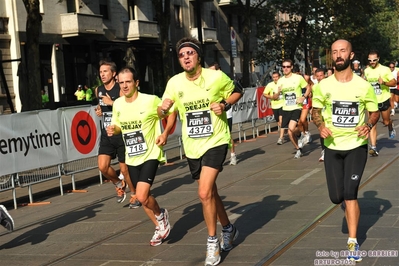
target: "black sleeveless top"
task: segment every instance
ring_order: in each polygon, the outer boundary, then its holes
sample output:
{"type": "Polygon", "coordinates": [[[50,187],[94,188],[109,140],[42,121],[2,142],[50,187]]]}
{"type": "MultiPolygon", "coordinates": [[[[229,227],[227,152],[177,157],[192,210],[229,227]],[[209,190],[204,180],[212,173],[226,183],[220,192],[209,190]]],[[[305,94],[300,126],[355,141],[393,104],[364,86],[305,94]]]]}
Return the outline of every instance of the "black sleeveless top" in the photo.
{"type": "Polygon", "coordinates": [[[354,73],[359,76],[362,76],[362,70],[360,69],[353,69],[353,73],[354,73]]]}
{"type": "Polygon", "coordinates": [[[101,96],[106,96],[107,93],[111,98],[114,101],[118,98],[120,97],[120,87],[118,83],[115,83],[111,90],[109,90],[105,89],[104,85],[99,86],[97,90],[97,97],[99,100],[99,104],[103,115],[102,116],[102,121],[101,126],[102,134],[106,134],[106,127],[111,124],[112,112],[112,106],[109,106],[104,103],[101,96]]]}

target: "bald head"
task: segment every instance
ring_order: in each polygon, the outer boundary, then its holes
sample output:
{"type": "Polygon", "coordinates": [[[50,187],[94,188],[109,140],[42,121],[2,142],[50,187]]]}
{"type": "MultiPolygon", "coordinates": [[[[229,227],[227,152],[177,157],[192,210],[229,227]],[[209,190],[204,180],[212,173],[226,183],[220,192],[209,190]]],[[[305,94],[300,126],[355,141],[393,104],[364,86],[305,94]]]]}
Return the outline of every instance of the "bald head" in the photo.
{"type": "Polygon", "coordinates": [[[333,52],[334,48],[339,47],[346,47],[347,50],[349,50],[349,52],[352,52],[352,46],[350,42],[346,40],[342,39],[340,39],[336,41],[332,44],[331,49],[333,52]]]}
{"type": "Polygon", "coordinates": [[[349,68],[350,68],[350,62],[355,54],[352,51],[352,47],[351,43],[346,40],[341,39],[334,42],[331,47],[333,65],[338,72],[345,70],[349,68]]]}

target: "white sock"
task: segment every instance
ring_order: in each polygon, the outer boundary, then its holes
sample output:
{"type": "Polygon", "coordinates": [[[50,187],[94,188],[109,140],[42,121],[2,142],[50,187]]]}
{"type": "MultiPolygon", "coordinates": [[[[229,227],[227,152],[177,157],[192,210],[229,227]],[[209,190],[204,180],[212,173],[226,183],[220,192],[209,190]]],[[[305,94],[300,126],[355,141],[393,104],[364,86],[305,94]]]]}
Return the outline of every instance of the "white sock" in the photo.
{"type": "Polygon", "coordinates": [[[231,153],[231,157],[235,157],[237,155],[235,153],[231,153]]]}
{"type": "Polygon", "coordinates": [[[349,237],[348,240],[347,244],[348,242],[348,244],[352,242],[353,243],[357,243],[357,238],[353,238],[349,237]]]}
{"type": "Polygon", "coordinates": [[[120,181],[116,182],[118,183],[114,183],[115,186],[119,188],[122,188],[122,182],[120,181]]]}

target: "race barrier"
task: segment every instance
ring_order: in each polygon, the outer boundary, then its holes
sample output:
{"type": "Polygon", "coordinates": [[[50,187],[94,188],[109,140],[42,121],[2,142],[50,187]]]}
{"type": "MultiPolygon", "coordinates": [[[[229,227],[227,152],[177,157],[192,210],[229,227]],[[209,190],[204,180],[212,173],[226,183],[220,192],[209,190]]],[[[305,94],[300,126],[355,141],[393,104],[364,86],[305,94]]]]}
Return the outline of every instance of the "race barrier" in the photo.
{"type": "MultiPolygon", "coordinates": [[[[17,208],[16,187],[28,187],[29,198],[30,204],[34,204],[33,200],[32,185],[59,178],[60,194],[63,195],[62,176],[71,176],[72,192],[76,191],[75,174],[98,168],[97,156],[100,133],[100,118],[96,116],[93,106],[84,106],[60,108],[56,110],[43,110],[5,115],[0,115],[0,171],[0,192],[12,190],[14,208],[17,208]]],[[[266,134],[271,131],[270,125],[275,122],[272,118],[273,113],[270,107],[270,102],[263,95],[263,87],[258,88],[247,88],[242,98],[232,107],[233,117],[233,133],[238,133],[240,142],[247,139],[246,131],[251,130],[254,138],[259,136],[259,128],[264,126],[266,134]]],[[[179,157],[183,160],[184,148],[181,137],[181,120],[177,119],[164,150],[166,160],[168,150],[179,149],[179,157]]],[[[165,127],[166,121],[162,120],[160,126],[165,127]]],[[[103,176],[99,172],[101,185],[103,176]]],[[[118,160],[113,160],[111,164],[116,164],[118,160]]]]}
{"type": "Polygon", "coordinates": [[[259,87],[257,88],[246,88],[242,97],[237,103],[232,106],[233,120],[233,124],[237,124],[239,140],[240,144],[242,142],[242,138],[245,142],[247,139],[247,134],[246,134],[248,130],[252,131],[252,138],[259,137],[259,127],[264,125],[266,134],[271,132],[271,124],[275,122],[273,118],[273,112],[270,105],[270,100],[263,96],[264,87],[259,87]]]}
{"type": "MultiPolygon", "coordinates": [[[[58,178],[60,186],[60,192],[63,196],[62,175],[66,173],[61,172],[66,163],[78,160],[83,160],[97,155],[100,132],[99,127],[99,119],[96,115],[92,106],[74,107],[62,108],[55,110],[43,110],[14,114],[0,116],[0,155],[0,180],[9,177],[7,182],[2,182],[1,187],[1,191],[11,189],[13,192],[14,208],[17,208],[16,195],[16,187],[28,187],[29,199],[31,205],[33,202],[32,185],[58,178]]],[[[85,167],[81,171],[91,169],[95,166],[85,167]]]]}

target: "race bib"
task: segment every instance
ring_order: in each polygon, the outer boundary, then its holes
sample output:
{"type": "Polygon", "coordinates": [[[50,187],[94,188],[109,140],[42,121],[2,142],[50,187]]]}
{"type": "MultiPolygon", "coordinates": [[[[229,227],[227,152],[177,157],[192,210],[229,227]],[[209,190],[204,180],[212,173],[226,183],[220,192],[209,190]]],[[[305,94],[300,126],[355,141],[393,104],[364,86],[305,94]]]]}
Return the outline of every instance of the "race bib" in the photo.
{"type": "Polygon", "coordinates": [[[137,156],[143,154],[147,151],[147,145],[141,130],[137,131],[131,132],[130,133],[126,133],[123,135],[125,141],[126,151],[129,157],[137,156]]]}
{"type": "Polygon", "coordinates": [[[213,126],[212,124],[210,110],[206,111],[190,112],[186,113],[186,117],[187,125],[186,124],[187,131],[187,135],[192,138],[197,138],[208,137],[212,135],[213,133],[213,126]]]}
{"type": "Polygon", "coordinates": [[[332,122],[334,126],[339,127],[356,127],[359,122],[359,106],[358,108],[359,103],[357,102],[337,101],[333,101],[332,106],[332,122]]]}
{"type": "Polygon", "coordinates": [[[380,95],[382,94],[382,90],[380,85],[377,81],[376,83],[371,83],[371,84],[373,87],[376,95],[380,95]]]}
{"type": "Polygon", "coordinates": [[[111,125],[112,113],[113,112],[103,112],[103,125],[105,130],[109,125],[111,125]]]}
{"type": "Polygon", "coordinates": [[[287,94],[289,93],[285,94],[285,102],[286,106],[292,106],[297,104],[296,101],[296,94],[294,93],[287,94]]]}

